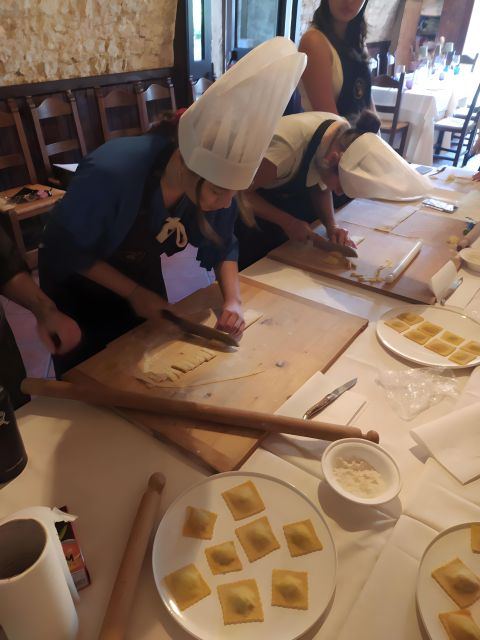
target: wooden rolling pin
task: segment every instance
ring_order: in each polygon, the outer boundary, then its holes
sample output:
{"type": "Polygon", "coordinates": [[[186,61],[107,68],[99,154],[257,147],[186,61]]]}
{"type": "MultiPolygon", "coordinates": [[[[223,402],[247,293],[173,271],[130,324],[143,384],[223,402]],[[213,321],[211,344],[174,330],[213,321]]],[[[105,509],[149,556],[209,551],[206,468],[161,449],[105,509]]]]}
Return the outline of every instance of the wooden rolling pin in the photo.
{"type": "Polygon", "coordinates": [[[159,504],[159,499],[165,483],[165,478],[162,473],[156,472],[150,476],[147,489],[142,498],[137,511],[112,591],[110,599],[99,636],[99,640],[123,640],[126,630],[135,592],[149,539],[155,520],[159,504]]]}
{"type": "MultiPolygon", "coordinates": [[[[359,428],[328,423],[307,421],[300,419],[227,407],[219,407],[206,404],[162,398],[150,395],[114,389],[101,384],[92,387],[69,382],[30,378],[25,378],[20,386],[25,394],[76,400],[96,405],[111,407],[115,406],[201,421],[198,425],[189,424],[189,428],[208,429],[208,423],[245,428],[276,433],[284,433],[304,436],[332,441],[349,437],[363,438],[378,443],[379,439],[378,433],[372,430],[364,435],[359,428]]],[[[228,433],[228,428],[221,429],[228,433]]]]}

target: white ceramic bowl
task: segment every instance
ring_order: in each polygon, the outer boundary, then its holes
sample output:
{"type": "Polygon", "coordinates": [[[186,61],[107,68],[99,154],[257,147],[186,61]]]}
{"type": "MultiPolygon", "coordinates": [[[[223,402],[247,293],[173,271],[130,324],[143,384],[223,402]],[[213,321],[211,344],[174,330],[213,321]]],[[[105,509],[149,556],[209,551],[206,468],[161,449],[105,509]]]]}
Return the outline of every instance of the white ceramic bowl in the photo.
{"type": "Polygon", "coordinates": [[[401,487],[401,481],[398,467],[392,456],[381,447],[370,441],[358,438],[346,438],[331,443],[325,450],[322,457],[322,467],[324,476],[327,482],[333,490],[343,497],[358,504],[369,505],[377,505],[385,503],[397,496],[401,487]],[[346,459],[354,458],[364,460],[380,474],[385,484],[384,490],[379,494],[373,497],[362,497],[353,493],[340,484],[334,474],[335,463],[339,457],[346,459]]]}
{"type": "Polygon", "coordinates": [[[462,250],[458,253],[467,266],[473,271],[480,272],[480,249],[476,249],[469,247],[462,250]]]}

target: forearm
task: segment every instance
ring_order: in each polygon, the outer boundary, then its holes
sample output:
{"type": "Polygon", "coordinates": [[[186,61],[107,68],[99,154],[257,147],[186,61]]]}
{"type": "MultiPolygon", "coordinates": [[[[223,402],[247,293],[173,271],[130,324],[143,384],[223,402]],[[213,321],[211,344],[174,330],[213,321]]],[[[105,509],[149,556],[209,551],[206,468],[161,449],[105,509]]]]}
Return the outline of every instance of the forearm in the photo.
{"type": "Polygon", "coordinates": [[[138,286],[136,282],[115,268],[103,261],[97,261],[89,268],[81,272],[83,276],[108,289],[123,298],[128,299],[129,297],[138,286]]]}
{"type": "Polygon", "coordinates": [[[28,309],[34,314],[38,321],[42,321],[49,312],[56,309],[56,307],[52,300],[41,290],[32,278],[28,272],[19,272],[10,279],[2,288],[1,293],[11,300],[28,309]]]}
{"type": "Polygon", "coordinates": [[[336,226],[334,216],[333,202],[331,192],[329,189],[322,190],[317,187],[315,187],[310,190],[310,198],[312,202],[313,209],[318,218],[322,221],[327,230],[336,226]]]}
{"type": "Polygon", "coordinates": [[[255,212],[255,216],[276,224],[283,228],[293,216],[268,202],[268,201],[256,192],[245,192],[245,196],[255,212]]]}
{"type": "Polygon", "coordinates": [[[237,262],[230,260],[221,262],[215,269],[215,272],[222,294],[224,300],[224,304],[233,304],[231,303],[241,304],[240,285],[238,275],[238,266],[237,262]]]}

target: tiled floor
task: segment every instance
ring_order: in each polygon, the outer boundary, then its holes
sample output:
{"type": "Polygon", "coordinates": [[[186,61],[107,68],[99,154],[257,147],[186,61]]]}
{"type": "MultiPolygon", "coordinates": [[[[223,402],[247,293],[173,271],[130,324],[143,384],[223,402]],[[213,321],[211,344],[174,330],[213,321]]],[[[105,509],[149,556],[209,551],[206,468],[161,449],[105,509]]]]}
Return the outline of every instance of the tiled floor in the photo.
{"type": "MultiPolygon", "coordinates": [[[[39,339],[36,330],[36,321],[33,315],[27,310],[11,301],[0,296],[9,323],[14,333],[25,364],[27,375],[31,377],[44,377],[55,378],[50,355],[39,339]]],[[[196,260],[196,249],[189,245],[185,250],[170,257],[162,257],[162,267],[168,294],[170,302],[175,302],[201,288],[208,286],[214,279],[214,275],[201,268],[196,260]]]]}

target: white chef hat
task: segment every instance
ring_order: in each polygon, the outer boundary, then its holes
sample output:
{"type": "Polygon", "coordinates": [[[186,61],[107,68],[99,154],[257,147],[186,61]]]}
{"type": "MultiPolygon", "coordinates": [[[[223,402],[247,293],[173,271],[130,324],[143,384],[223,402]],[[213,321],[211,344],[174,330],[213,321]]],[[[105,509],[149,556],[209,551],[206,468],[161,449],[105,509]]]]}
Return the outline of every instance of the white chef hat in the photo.
{"type": "Polygon", "coordinates": [[[282,37],[276,37],[259,45],[227,71],[220,79],[213,83],[202,97],[188,108],[179,120],[179,149],[188,168],[214,184],[227,189],[238,190],[246,189],[251,183],[272,137],[276,126],[293,92],[306,65],[306,55],[298,52],[292,41],[282,37]]]}
{"type": "Polygon", "coordinates": [[[383,140],[375,134],[369,132],[361,135],[353,142],[343,154],[339,163],[339,175],[340,183],[345,194],[352,198],[359,197],[392,200],[404,200],[418,198],[425,196],[431,187],[428,179],[417,172],[396,152],[383,140]]]}

